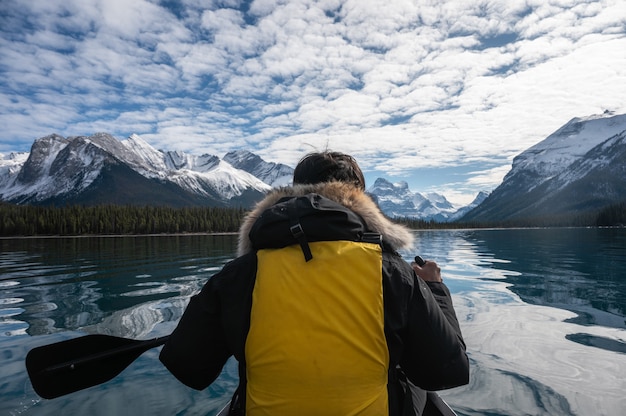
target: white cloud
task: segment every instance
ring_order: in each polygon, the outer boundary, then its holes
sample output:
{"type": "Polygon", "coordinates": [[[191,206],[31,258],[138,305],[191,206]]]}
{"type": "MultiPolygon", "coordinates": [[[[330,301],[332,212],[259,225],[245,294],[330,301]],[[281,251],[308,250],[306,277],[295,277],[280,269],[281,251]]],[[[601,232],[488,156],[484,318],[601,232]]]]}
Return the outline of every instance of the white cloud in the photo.
{"type": "Polygon", "coordinates": [[[620,0],[576,1],[512,0],[481,1],[327,0],[253,1],[247,13],[236,2],[185,0],[171,10],[150,1],[94,0],[32,0],[25,3],[7,3],[0,26],[0,123],[6,127],[0,134],[0,150],[25,150],[35,138],[55,132],[69,136],[104,131],[121,136],[137,133],[158,147],[221,155],[235,147],[246,147],[273,161],[294,164],[306,151],[329,148],[354,154],[365,168],[405,178],[417,169],[463,166],[484,163],[488,172],[477,172],[463,181],[437,187],[468,196],[481,187],[494,187],[516,154],[538,142],[573,117],[599,113],[606,109],[625,112],[626,78],[626,3],[620,0]]]}

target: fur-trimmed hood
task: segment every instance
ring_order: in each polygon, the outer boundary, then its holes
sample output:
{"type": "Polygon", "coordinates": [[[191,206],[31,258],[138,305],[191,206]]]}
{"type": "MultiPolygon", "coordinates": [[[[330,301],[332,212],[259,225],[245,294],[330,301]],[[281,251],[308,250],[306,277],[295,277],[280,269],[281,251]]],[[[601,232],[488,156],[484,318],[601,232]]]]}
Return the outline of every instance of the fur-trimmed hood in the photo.
{"type": "Polygon", "coordinates": [[[255,207],[245,218],[239,232],[238,249],[237,254],[240,256],[253,251],[252,244],[249,234],[253,225],[265,210],[278,202],[281,198],[293,196],[297,197],[315,193],[342,205],[356,213],[362,217],[370,231],[381,234],[384,241],[396,249],[407,249],[412,247],[414,239],[413,235],[408,228],[393,222],[383,215],[378,207],[369,196],[353,185],[341,182],[329,182],[310,185],[296,185],[274,189],[261,201],[255,207]]]}

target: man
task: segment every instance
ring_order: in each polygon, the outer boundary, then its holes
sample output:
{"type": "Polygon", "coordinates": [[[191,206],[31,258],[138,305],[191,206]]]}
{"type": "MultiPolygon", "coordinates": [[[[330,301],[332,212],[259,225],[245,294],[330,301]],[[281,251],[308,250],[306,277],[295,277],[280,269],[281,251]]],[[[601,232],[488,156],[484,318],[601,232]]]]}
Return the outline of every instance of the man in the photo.
{"type": "Polygon", "coordinates": [[[293,186],[272,190],[245,219],[239,234],[238,256],[207,282],[201,293],[193,297],[178,326],[161,352],[160,359],[180,381],[193,388],[204,389],[218,377],[227,359],[233,354],[239,363],[240,384],[231,405],[231,415],[419,415],[424,407],[425,393],[421,390],[437,390],[467,384],[469,376],[469,366],[464,344],[447,287],[443,284],[438,266],[432,261],[410,267],[395,250],[412,246],[413,237],[409,230],[388,220],[365,192],[365,180],[353,157],[335,152],[312,153],[302,159],[294,171],[293,186]]]}

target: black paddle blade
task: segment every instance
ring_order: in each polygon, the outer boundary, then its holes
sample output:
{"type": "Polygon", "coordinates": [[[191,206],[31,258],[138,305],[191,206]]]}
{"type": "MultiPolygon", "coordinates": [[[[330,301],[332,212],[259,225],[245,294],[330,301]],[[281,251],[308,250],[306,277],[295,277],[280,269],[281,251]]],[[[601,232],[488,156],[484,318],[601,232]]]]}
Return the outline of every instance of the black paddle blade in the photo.
{"type": "Polygon", "coordinates": [[[168,336],[145,341],[141,341],[105,335],[89,335],[82,337],[34,348],[26,355],[26,367],[34,390],[43,398],[50,399],[58,397],[109,381],[121,372],[145,351],[149,349],[165,343],[168,336]]]}
{"type": "Polygon", "coordinates": [[[427,399],[425,407],[423,411],[422,416],[458,416],[439,395],[435,392],[428,391],[427,394],[427,399]]]}

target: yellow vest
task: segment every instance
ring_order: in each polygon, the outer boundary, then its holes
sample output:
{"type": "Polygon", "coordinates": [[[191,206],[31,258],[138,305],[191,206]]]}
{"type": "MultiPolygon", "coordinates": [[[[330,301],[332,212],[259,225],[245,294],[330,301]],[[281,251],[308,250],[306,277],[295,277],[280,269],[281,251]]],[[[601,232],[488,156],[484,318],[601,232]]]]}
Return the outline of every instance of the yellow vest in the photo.
{"type": "Polygon", "coordinates": [[[389,357],[384,330],[384,313],[382,279],[382,255],[380,246],[376,244],[346,241],[310,242],[313,259],[305,263],[301,248],[297,245],[284,248],[259,250],[256,281],[253,293],[250,328],[245,347],[247,379],[246,412],[247,416],[268,415],[276,416],[363,415],[388,415],[387,384],[389,357]]]}

